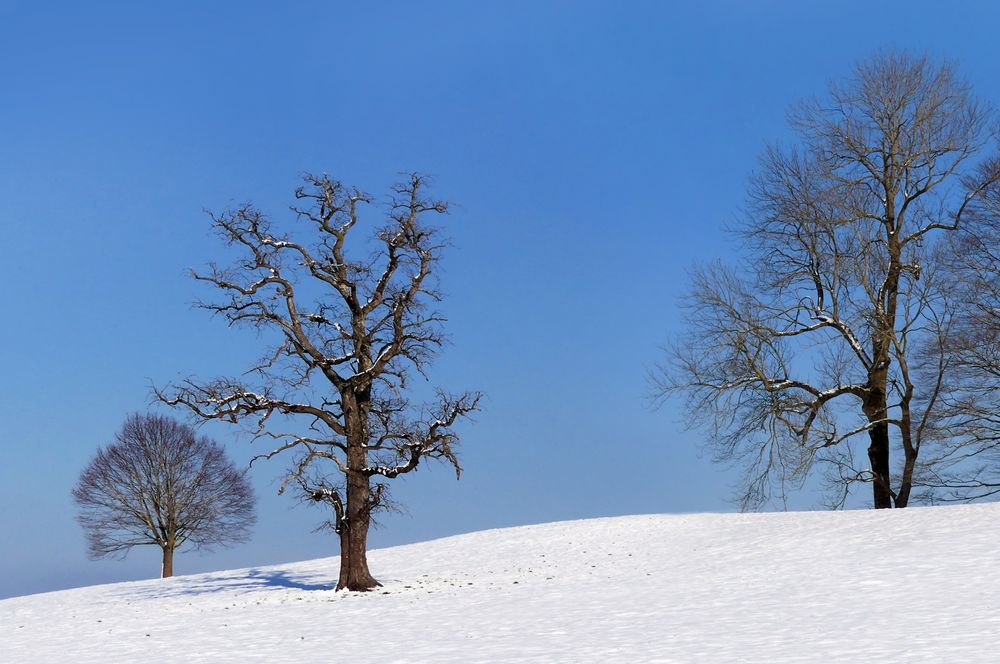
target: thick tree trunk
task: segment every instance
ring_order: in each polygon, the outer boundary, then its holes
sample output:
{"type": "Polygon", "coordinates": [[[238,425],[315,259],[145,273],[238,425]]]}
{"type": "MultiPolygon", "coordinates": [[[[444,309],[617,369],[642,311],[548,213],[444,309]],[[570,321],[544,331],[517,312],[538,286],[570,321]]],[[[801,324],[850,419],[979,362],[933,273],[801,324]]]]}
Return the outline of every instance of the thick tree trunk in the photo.
{"type": "Polygon", "coordinates": [[[889,454],[889,432],[887,423],[881,423],[874,426],[869,430],[870,442],[868,453],[873,474],[873,506],[877,509],[890,508],[894,507],[890,481],[889,454]]]}
{"type": "Polygon", "coordinates": [[[162,559],[161,578],[167,578],[173,576],[173,549],[169,547],[162,547],[162,559]]]}
{"type": "Polygon", "coordinates": [[[878,422],[869,429],[870,444],[868,452],[873,479],[873,505],[875,509],[893,508],[893,502],[890,475],[890,449],[889,426],[886,421],[888,412],[886,398],[887,371],[883,368],[869,377],[869,393],[862,408],[869,422],[878,422]]]}
{"type": "Polygon", "coordinates": [[[341,548],[340,572],[337,590],[367,591],[381,585],[370,573],[367,560],[367,538],[370,525],[370,508],[368,504],[370,496],[369,478],[359,473],[350,473],[347,482],[347,498],[346,515],[340,532],[341,548]]]}
{"type": "Polygon", "coordinates": [[[341,530],[341,566],[337,590],[367,591],[381,585],[370,573],[367,560],[367,539],[371,517],[371,496],[369,476],[363,472],[367,465],[368,424],[367,419],[367,392],[342,394],[347,436],[347,459],[345,516],[341,530]]]}

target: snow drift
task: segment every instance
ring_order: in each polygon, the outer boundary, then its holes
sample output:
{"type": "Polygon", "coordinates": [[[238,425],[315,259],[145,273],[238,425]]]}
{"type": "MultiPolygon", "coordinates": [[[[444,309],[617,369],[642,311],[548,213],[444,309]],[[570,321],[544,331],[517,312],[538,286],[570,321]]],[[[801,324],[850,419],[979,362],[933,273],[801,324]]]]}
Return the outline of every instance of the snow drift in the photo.
{"type": "Polygon", "coordinates": [[[996,662],[1000,656],[1000,504],[876,511],[631,516],[556,523],[488,531],[370,552],[372,570],[385,586],[368,594],[336,593],[337,559],[82,588],[0,601],[0,660],[7,662],[307,662],[493,662],[498,661],[581,662],[996,662]]]}

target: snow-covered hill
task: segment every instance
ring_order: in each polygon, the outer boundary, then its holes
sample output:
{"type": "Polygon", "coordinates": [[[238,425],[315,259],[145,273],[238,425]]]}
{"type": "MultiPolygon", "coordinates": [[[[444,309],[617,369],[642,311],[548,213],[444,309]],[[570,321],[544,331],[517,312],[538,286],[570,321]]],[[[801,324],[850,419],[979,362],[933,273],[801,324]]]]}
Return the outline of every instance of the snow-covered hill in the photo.
{"type": "Polygon", "coordinates": [[[371,552],[372,570],[385,587],[370,594],[334,593],[337,559],[77,589],[0,601],[0,662],[494,662],[1000,662],[1000,504],[883,511],[638,516],[566,522],[489,531],[371,552]]]}

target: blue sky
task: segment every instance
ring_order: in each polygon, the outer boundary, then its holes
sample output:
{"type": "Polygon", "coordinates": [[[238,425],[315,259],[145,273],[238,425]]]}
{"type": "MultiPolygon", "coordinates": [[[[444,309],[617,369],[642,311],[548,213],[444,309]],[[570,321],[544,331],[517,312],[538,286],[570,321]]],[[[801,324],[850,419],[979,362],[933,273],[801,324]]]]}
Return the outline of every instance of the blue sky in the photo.
{"type": "MultiPolygon", "coordinates": [[[[722,229],[739,209],[747,176],[766,141],[786,138],[785,109],[878,48],[906,48],[957,59],[982,97],[1000,99],[995,29],[1000,12],[990,3],[964,3],[942,15],[939,3],[660,2],[216,3],[58,3],[0,0],[0,233],[5,283],[0,334],[0,596],[156,575],[156,551],[136,551],[125,561],[88,562],[69,489],[98,444],[106,442],[129,412],[150,408],[149,387],[187,376],[237,373],[261,352],[254,334],[232,330],[189,305],[205,292],[185,275],[221,251],[203,212],[251,199],[277,216],[283,213],[301,171],[323,171],[380,195],[402,170],[432,174],[437,194],[455,203],[445,225],[453,243],[442,274],[452,344],[433,368],[433,383],[486,392],[486,410],[465,431],[461,482],[442,466],[425,468],[396,484],[395,495],[409,511],[386,518],[371,543],[382,546],[506,525],[629,513],[732,510],[727,499],[735,474],[699,454],[699,433],[683,431],[676,407],[648,408],[644,374],[658,358],[658,346],[681,329],[677,303],[691,262],[733,255],[722,229]]],[[[311,531],[326,515],[273,494],[284,463],[253,468],[260,501],[257,532],[251,543],[210,554],[178,554],[177,573],[314,558],[337,552],[333,536],[311,531]]],[[[206,428],[242,463],[259,450],[224,426],[206,428]]],[[[814,506],[815,497],[805,493],[791,507],[814,506]]]]}

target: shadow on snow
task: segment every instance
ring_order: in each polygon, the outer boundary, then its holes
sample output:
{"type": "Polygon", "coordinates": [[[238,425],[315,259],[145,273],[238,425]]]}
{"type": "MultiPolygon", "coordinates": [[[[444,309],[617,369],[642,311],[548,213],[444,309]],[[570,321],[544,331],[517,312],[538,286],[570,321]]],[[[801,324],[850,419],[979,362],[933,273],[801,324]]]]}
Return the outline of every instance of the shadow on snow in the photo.
{"type": "Polygon", "coordinates": [[[202,576],[195,578],[176,577],[163,583],[140,590],[130,589],[122,592],[132,597],[150,598],[205,594],[224,591],[251,592],[279,588],[309,591],[325,591],[334,590],[335,583],[311,583],[312,576],[292,576],[287,571],[251,569],[244,575],[224,575],[202,576]]]}

